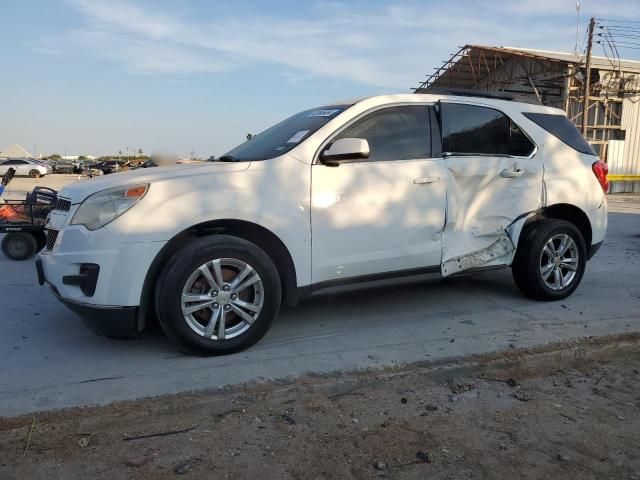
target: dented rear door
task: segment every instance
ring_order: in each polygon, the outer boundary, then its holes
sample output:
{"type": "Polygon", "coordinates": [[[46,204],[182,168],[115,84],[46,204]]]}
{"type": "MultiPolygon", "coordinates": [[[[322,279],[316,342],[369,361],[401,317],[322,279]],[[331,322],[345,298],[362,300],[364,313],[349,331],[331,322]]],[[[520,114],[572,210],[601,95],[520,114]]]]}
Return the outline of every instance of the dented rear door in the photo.
{"type": "Polygon", "coordinates": [[[439,109],[442,132],[442,147],[447,176],[447,198],[446,223],[442,238],[442,275],[447,276],[463,271],[488,266],[511,264],[515,249],[507,228],[517,220],[539,209],[542,204],[543,153],[512,119],[502,112],[489,106],[449,102],[440,102],[439,109]]]}

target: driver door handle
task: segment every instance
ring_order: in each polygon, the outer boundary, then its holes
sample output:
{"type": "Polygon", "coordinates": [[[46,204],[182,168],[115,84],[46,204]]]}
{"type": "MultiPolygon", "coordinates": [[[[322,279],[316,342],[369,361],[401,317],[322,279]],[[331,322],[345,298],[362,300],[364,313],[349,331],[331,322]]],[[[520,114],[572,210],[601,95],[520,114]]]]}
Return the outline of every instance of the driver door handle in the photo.
{"type": "Polygon", "coordinates": [[[414,179],[413,182],[414,184],[423,185],[433,183],[440,181],[440,177],[438,176],[428,176],[430,177],[425,177],[414,179]]]}
{"type": "Polygon", "coordinates": [[[519,168],[514,168],[512,169],[505,169],[500,172],[501,177],[506,178],[515,178],[523,176],[526,172],[527,171],[519,168]]]}

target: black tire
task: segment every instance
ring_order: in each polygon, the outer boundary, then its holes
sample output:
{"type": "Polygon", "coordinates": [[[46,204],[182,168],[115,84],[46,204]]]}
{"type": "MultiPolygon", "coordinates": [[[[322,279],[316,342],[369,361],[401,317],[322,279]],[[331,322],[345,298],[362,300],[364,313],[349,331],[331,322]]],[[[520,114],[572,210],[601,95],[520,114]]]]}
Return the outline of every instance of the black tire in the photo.
{"type": "Polygon", "coordinates": [[[1,248],[4,254],[9,258],[13,260],[25,260],[30,258],[35,254],[37,247],[36,239],[29,233],[25,232],[12,232],[5,235],[2,241],[1,248]]]}
{"type": "Polygon", "coordinates": [[[37,179],[41,177],[41,173],[38,170],[34,169],[29,172],[29,176],[37,179]]]}
{"type": "MultiPolygon", "coordinates": [[[[243,350],[254,344],[265,335],[279,311],[282,294],[279,274],[271,258],[261,249],[249,241],[228,235],[215,235],[190,240],[168,260],[161,272],[155,289],[155,303],[158,320],[166,334],[181,350],[200,355],[223,355],[243,350]],[[232,311],[225,314],[233,316],[225,320],[232,327],[235,322],[248,329],[231,338],[219,339],[207,338],[190,326],[182,311],[182,291],[200,266],[216,259],[232,259],[246,264],[252,267],[260,278],[262,287],[261,291],[262,307],[252,323],[243,324],[239,316],[232,311]]],[[[228,291],[220,304],[214,303],[209,310],[204,309],[191,315],[191,321],[198,321],[197,327],[205,328],[211,321],[206,315],[215,315],[222,306],[222,302],[229,302],[228,291]],[[195,317],[203,314],[205,318],[195,317]]],[[[224,275],[234,273],[225,266],[224,275]]],[[[204,277],[199,279],[201,285],[205,285],[204,277]]],[[[233,277],[227,282],[232,283],[233,277]]],[[[252,304],[254,300],[248,299],[252,304]]]]}
{"type": "Polygon", "coordinates": [[[39,252],[45,247],[46,243],[46,234],[42,231],[34,231],[32,232],[31,233],[36,241],[36,253],[39,252]]]}
{"type": "MultiPolygon", "coordinates": [[[[584,273],[586,265],[586,246],[582,234],[574,224],[563,220],[549,219],[544,219],[528,225],[522,230],[517,251],[512,266],[512,272],[514,280],[519,289],[527,296],[533,299],[544,301],[562,300],[572,294],[579,285],[584,273]],[[573,240],[578,256],[576,264],[575,274],[564,288],[559,282],[557,289],[551,288],[544,280],[542,270],[544,261],[549,268],[553,261],[548,253],[542,253],[549,240],[559,235],[566,235],[573,240]]],[[[569,273],[569,269],[559,269],[560,275],[564,276],[569,273]]],[[[555,275],[555,271],[551,270],[551,275],[555,275]]]]}

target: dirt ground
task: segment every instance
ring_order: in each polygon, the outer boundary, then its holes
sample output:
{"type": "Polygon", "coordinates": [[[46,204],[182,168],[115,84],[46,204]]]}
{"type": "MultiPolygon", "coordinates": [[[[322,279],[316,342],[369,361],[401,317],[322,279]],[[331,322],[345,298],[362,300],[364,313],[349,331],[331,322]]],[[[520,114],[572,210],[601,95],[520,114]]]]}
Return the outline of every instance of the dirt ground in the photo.
{"type": "Polygon", "coordinates": [[[515,351],[441,364],[418,364],[350,374],[307,377],[288,382],[260,383],[203,394],[169,396],[90,409],[78,409],[0,420],[0,479],[172,478],[252,479],[356,479],[375,478],[408,479],[640,479],[640,337],[628,336],[552,346],[534,351],[515,351]]]}

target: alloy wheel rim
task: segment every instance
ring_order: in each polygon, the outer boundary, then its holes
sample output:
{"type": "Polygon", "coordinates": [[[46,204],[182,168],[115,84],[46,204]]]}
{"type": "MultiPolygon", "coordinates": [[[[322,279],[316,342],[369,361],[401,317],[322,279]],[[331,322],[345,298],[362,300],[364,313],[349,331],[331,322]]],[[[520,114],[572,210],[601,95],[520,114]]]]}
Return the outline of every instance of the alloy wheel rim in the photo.
{"type": "Polygon", "coordinates": [[[551,237],[544,246],[540,256],[540,274],[546,286],[555,291],[560,291],[570,286],[574,281],[576,277],[579,264],[579,254],[577,246],[574,240],[568,234],[558,234],[551,237]]]}
{"type": "Polygon", "coordinates": [[[252,266],[241,260],[232,258],[220,258],[206,262],[193,271],[186,281],[181,293],[181,308],[183,317],[191,329],[204,338],[215,340],[226,340],[234,338],[246,332],[258,318],[264,304],[264,290],[263,283],[258,273],[252,266]]]}

